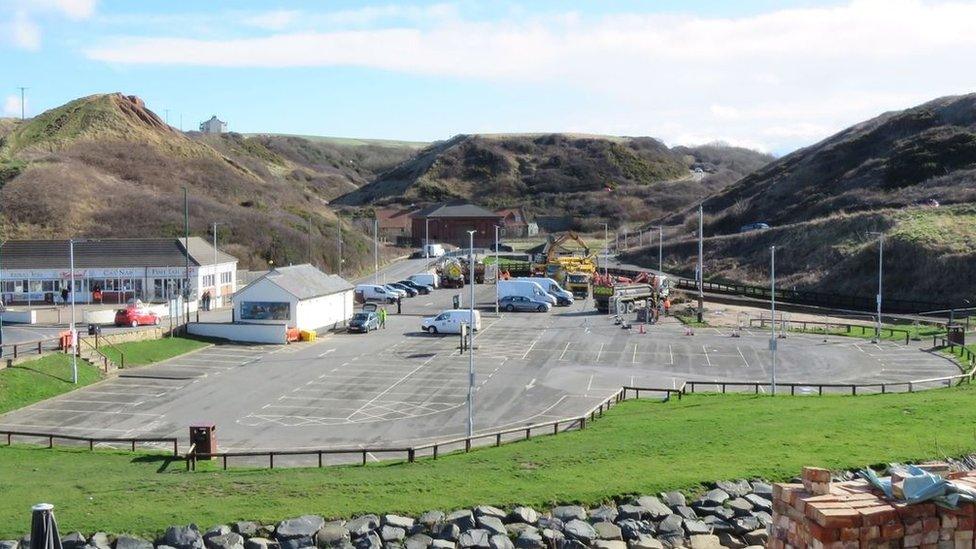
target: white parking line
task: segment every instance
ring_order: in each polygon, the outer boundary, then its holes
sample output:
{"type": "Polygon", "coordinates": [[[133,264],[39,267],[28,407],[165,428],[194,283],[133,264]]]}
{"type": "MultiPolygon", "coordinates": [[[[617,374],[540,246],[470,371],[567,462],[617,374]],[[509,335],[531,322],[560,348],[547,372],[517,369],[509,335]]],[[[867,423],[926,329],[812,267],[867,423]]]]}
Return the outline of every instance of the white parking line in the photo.
{"type": "Polygon", "coordinates": [[[633,354],[632,363],[636,365],[637,361],[638,344],[635,344],[633,354]]]}
{"type": "Polygon", "coordinates": [[[751,366],[749,364],[748,362],[744,356],[741,350],[737,345],[736,348],[743,362],[747,368],[751,366]]]}
{"type": "Polygon", "coordinates": [[[601,342],[601,345],[596,358],[595,362],[599,362],[601,356],[604,348],[605,344],[604,342],[601,342]]]}
{"type": "Polygon", "coordinates": [[[668,346],[670,361],[670,363],[673,367],[674,363],[674,357],[672,347],[670,343],[668,346]]]}
{"type": "Polygon", "coordinates": [[[322,353],[317,356],[318,358],[322,358],[329,354],[333,352],[337,349],[333,348],[331,349],[329,349],[322,353]]]}
{"type": "Polygon", "coordinates": [[[429,364],[438,355],[433,355],[428,360],[411,371],[384,390],[347,417],[347,419],[351,419],[355,415],[362,412],[367,407],[384,395],[392,391],[394,387],[407,380],[413,374],[429,364]]]}
{"type": "Polygon", "coordinates": [[[709,357],[706,346],[702,345],[703,350],[708,366],[712,366],[712,364],[709,357]]]}
{"type": "Polygon", "coordinates": [[[560,355],[559,359],[557,360],[561,361],[565,361],[564,357],[569,348],[571,344],[571,342],[567,342],[565,347],[560,355]]]}

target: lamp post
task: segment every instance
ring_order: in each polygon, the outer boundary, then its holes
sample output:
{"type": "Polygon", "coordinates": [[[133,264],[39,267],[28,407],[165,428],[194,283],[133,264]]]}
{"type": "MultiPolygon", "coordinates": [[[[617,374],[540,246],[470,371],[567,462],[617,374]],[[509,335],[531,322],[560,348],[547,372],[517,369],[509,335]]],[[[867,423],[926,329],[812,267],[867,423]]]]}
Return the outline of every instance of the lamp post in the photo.
{"type": "Polygon", "coordinates": [[[663,226],[655,226],[651,229],[658,229],[659,235],[658,241],[659,241],[658,251],[659,259],[659,273],[663,274],[663,226]]]}
{"type": "Polygon", "coordinates": [[[374,218],[373,229],[374,251],[374,284],[378,284],[378,218],[374,218]]]}
{"type": "Polygon", "coordinates": [[[771,366],[771,394],[776,395],[776,352],[777,348],[776,329],[775,304],[775,257],[776,245],[770,246],[771,258],[770,283],[771,289],[771,334],[770,338],[771,366]]]}
{"type": "Polygon", "coordinates": [[[467,437],[473,436],[473,401],[475,381],[475,373],[473,355],[474,308],[474,287],[475,279],[474,277],[475,269],[473,249],[473,237],[476,231],[469,229],[469,270],[470,278],[469,283],[470,287],[469,302],[468,337],[469,369],[469,382],[467,404],[468,408],[467,437]]]}
{"type": "Polygon", "coordinates": [[[216,307],[216,301],[220,295],[220,282],[218,278],[219,274],[218,269],[217,233],[218,222],[212,222],[213,253],[214,291],[213,301],[216,307]]]}
{"type": "Polygon", "coordinates": [[[429,217],[425,217],[425,236],[424,241],[425,259],[429,259],[429,217]]]}
{"type": "Polygon", "coordinates": [[[74,239],[69,239],[69,258],[70,280],[71,314],[69,331],[71,339],[72,365],[72,384],[78,384],[77,354],[78,350],[77,347],[78,339],[75,327],[75,282],[74,259],[74,239]]]}
{"type": "MultiPolygon", "coordinates": [[[[3,310],[4,306],[3,297],[4,285],[2,273],[2,251],[5,241],[0,241],[0,310],[3,310]]],[[[3,355],[3,321],[2,314],[0,314],[0,357],[4,356],[3,355]]]]}
{"type": "Polygon", "coordinates": [[[874,234],[878,236],[879,247],[878,270],[878,287],[876,299],[877,312],[876,333],[873,342],[877,343],[880,339],[882,327],[882,292],[883,270],[884,233],[880,232],[872,232],[869,234],[874,234]]]}
{"type": "Polygon", "coordinates": [[[342,254],[342,241],[341,220],[337,217],[336,221],[337,237],[336,243],[337,259],[337,275],[341,276],[342,274],[343,255],[342,254]]]}
{"type": "Polygon", "coordinates": [[[605,244],[604,251],[604,278],[608,277],[609,246],[608,233],[608,223],[603,223],[605,231],[605,236],[604,240],[605,244]]]}
{"type": "Polygon", "coordinates": [[[697,282],[698,288],[698,303],[697,320],[700,324],[703,320],[703,203],[700,203],[699,208],[698,248],[697,282]]]}
{"type": "Polygon", "coordinates": [[[499,316],[499,292],[498,285],[500,277],[499,250],[499,225],[494,225],[495,233],[495,294],[496,292],[495,301],[495,308],[496,316],[499,316]]]}

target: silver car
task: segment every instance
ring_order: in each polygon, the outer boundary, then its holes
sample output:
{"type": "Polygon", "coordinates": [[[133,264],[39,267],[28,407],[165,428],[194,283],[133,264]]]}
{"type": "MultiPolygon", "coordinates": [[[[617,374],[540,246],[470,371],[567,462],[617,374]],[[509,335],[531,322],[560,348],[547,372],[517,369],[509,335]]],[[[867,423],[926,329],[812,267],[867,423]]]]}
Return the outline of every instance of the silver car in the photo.
{"type": "Polygon", "coordinates": [[[499,308],[509,312],[522,311],[547,312],[551,309],[551,304],[547,302],[538,300],[523,296],[506,296],[498,300],[499,308]]]}

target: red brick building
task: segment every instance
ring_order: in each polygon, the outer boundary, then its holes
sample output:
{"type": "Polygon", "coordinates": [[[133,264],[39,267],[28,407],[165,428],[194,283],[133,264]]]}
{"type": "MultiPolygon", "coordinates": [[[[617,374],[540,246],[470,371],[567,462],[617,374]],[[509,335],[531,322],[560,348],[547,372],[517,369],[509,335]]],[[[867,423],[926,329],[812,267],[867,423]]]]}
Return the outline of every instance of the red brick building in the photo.
{"type": "Polygon", "coordinates": [[[501,215],[476,205],[467,203],[436,204],[412,213],[412,234],[414,242],[417,246],[423,246],[427,234],[431,243],[444,243],[464,247],[469,245],[468,230],[475,230],[474,247],[490,247],[494,246],[495,231],[494,227],[501,224],[501,215]]]}

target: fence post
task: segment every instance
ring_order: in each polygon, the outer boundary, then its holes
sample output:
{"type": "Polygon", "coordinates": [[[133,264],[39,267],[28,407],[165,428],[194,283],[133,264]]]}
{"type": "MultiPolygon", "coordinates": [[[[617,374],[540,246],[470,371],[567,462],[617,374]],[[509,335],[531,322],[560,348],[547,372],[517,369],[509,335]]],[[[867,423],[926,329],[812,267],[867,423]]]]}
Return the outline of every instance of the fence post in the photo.
{"type": "Polygon", "coordinates": [[[525,431],[525,440],[528,440],[530,437],[530,428],[526,428],[525,431]]]}
{"type": "Polygon", "coordinates": [[[466,438],[465,441],[465,451],[466,453],[470,451],[471,447],[471,440],[470,438],[466,438]]]}
{"type": "Polygon", "coordinates": [[[791,385],[790,388],[791,392],[791,396],[795,396],[795,385],[791,385]]]}
{"type": "Polygon", "coordinates": [[[553,428],[553,435],[558,434],[558,421],[554,423],[553,428]]]}
{"type": "Polygon", "coordinates": [[[437,459],[438,455],[438,451],[439,447],[436,443],[433,447],[433,459],[437,459]]]}
{"type": "Polygon", "coordinates": [[[362,466],[365,466],[367,462],[367,452],[364,450],[363,449],[362,456],[362,466]]]}
{"type": "MultiPolygon", "coordinates": [[[[584,416],[580,418],[580,430],[584,430],[586,426],[586,417],[584,416]]],[[[8,439],[9,441],[9,437],[8,435],[8,439]]]]}
{"type": "Polygon", "coordinates": [[[273,452],[269,452],[269,461],[270,469],[274,469],[274,459],[275,453],[273,452]]]}
{"type": "Polygon", "coordinates": [[[222,456],[222,466],[223,470],[227,470],[227,456],[225,455],[222,456]]]}
{"type": "Polygon", "coordinates": [[[857,392],[857,388],[856,384],[852,384],[851,387],[853,397],[854,396],[856,396],[857,392]]]}
{"type": "Polygon", "coordinates": [[[818,387],[818,396],[822,396],[823,394],[823,387],[824,386],[820,385],[818,387]]]}
{"type": "Polygon", "coordinates": [[[409,448],[411,449],[408,449],[408,462],[412,464],[415,460],[415,451],[413,448],[409,448]]]}
{"type": "Polygon", "coordinates": [[[37,354],[42,354],[42,343],[43,342],[39,341],[37,343],[37,354]]]}
{"type": "Polygon", "coordinates": [[[88,440],[89,444],[89,450],[92,451],[93,451],[94,441],[94,439],[90,439],[88,440]]]}
{"type": "Polygon", "coordinates": [[[910,380],[908,383],[909,391],[910,393],[913,392],[913,384],[910,380]]]}
{"type": "Polygon", "coordinates": [[[174,457],[177,456],[178,456],[178,439],[173,439],[173,447],[174,457]]]}
{"type": "Polygon", "coordinates": [[[320,450],[317,454],[318,463],[318,467],[322,469],[323,463],[323,454],[320,450]]]}
{"type": "Polygon", "coordinates": [[[136,443],[135,439],[132,439],[131,442],[131,451],[135,453],[135,449],[136,443]]]}
{"type": "Polygon", "coordinates": [[[53,435],[49,435],[48,440],[49,438],[49,443],[48,448],[53,448],[53,435]]]}

